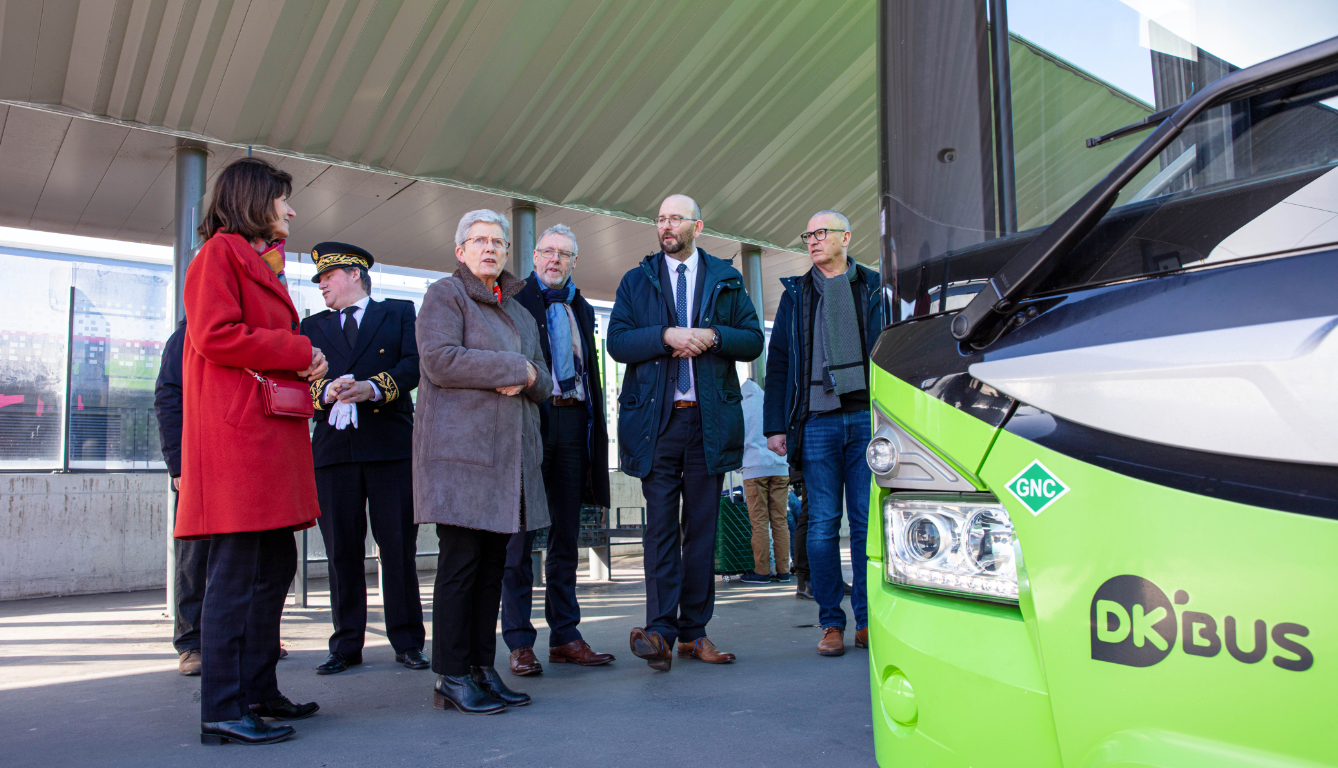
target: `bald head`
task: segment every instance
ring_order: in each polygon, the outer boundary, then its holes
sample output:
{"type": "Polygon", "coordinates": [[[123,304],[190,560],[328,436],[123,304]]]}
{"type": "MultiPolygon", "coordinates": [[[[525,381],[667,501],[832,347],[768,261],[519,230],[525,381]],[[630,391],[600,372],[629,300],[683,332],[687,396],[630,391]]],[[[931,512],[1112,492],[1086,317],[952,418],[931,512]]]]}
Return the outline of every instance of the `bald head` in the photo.
{"type": "Polygon", "coordinates": [[[695,251],[695,240],[700,234],[704,225],[699,205],[691,198],[685,195],[674,194],[668,197],[661,204],[656,222],[659,241],[662,251],[667,255],[681,261],[690,258],[695,251]]]}

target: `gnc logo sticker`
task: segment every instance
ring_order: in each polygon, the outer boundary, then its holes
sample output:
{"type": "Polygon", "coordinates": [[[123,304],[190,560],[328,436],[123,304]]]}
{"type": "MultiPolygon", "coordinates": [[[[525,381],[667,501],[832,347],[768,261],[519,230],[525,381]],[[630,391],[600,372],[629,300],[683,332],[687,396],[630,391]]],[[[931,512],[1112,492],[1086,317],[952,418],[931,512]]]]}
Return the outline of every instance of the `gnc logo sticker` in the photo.
{"type": "MultiPolygon", "coordinates": [[[[1090,608],[1091,654],[1092,659],[1135,667],[1147,667],[1159,663],[1171,653],[1179,638],[1182,651],[1188,655],[1209,658],[1217,656],[1224,647],[1232,658],[1246,664],[1258,663],[1267,655],[1271,645],[1278,653],[1272,657],[1272,663],[1279,668],[1298,672],[1310,669],[1314,661],[1312,652],[1294,638],[1308,637],[1309,629],[1297,623],[1281,622],[1269,629],[1263,620],[1238,622],[1236,617],[1227,614],[1221,623],[1211,614],[1184,609],[1178,616],[1172,602],[1154,582],[1135,575],[1120,575],[1107,580],[1095,591],[1090,608]]],[[[1174,605],[1185,605],[1190,601],[1187,591],[1176,590],[1174,605]]]]}

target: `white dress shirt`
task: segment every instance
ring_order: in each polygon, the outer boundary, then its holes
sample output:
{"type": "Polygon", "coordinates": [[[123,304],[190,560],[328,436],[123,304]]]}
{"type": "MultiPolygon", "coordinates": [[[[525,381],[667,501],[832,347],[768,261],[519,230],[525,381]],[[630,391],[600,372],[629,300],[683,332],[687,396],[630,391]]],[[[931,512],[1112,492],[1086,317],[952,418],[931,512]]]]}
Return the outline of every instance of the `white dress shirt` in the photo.
{"type": "MultiPolygon", "coordinates": [[[[364,298],[349,306],[356,308],[353,314],[353,318],[361,332],[362,321],[366,308],[370,301],[370,296],[364,296],[364,298]]],[[[382,394],[376,384],[369,381],[373,393],[370,401],[377,402],[382,401],[382,394]]],[[[339,324],[341,331],[348,318],[343,314],[344,310],[337,310],[339,317],[339,324]]],[[[330,402],[329,393],[329,384],[327,384],[324,395],[327,402],[330,402]]]]}
{"type": "MultiPolygon", "coordinates": [[[[693,318],[697,270],[700,262],[700,250],[694,247],[693,253],[684,263],[665,255],[663,257],[669,276],[669,288],[674,301],[671,311],[676,318],[678,296],[677,291],[678,274],[677,267],[681,262],[687,267],[685,274],[687,293],[688,328],[693,326],[693,318]]],[[[673,392],[675,402],[684,400],[697,401],[695,386],[695,359],[689,359],[690,386],[686,393],[680,393],[675,385],[673,392]]],[[[670,376],[676,375],[679,358],[670,358],[670,376]]]]}

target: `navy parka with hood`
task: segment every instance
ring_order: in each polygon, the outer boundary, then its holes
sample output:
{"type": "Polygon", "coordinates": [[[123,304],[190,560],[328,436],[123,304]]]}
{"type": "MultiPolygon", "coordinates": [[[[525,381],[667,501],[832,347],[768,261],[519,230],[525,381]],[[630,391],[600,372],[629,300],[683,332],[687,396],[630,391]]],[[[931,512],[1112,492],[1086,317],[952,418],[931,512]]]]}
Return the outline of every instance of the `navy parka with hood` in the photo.
{"type": "MultiPolygon", "coordinates": [[[[817,298],[810,270],[802,275],[780,279],[784,290],[775,318],[767,356],[763,431],[766,436],[787,434],[787,458],[791,467],[802,471],[802,428],[809,415],[809,367],[812,356],[812,339],[813,313],[817,298]]],[[[856,309],[863,323],[862,333],[865,343],[866,357],[870,355],[883,326],[880,300],[881,278],[878,272],[856,264],[858,276],[854,284],[856,309]]]]}
{"type": "MultiPolygon", "coordinates": [[[[678,325],[662,251],[645,257],[641,263],[622,278],[610,318],[607,348],[613,359],[627,366],[619,399],[618,439],[620,469],[637,478],[648,477],[658,437],[667,424],[673,398],[668,373],[676,360],[663,342],[664,329],[678,325]]],[[[753,303],[745,291],[740,273],[728,263],[698,248],[700,259],[693,307],[688,311],[695,327],[715,329],[720,336],[720,348],[694,357],[695,387],[702,426],[705,459],[708,473],[721,474],[741,467],[744,439],[740,386],[735,362],[754,360],[761,354],[764,338],[753,303]]]]}

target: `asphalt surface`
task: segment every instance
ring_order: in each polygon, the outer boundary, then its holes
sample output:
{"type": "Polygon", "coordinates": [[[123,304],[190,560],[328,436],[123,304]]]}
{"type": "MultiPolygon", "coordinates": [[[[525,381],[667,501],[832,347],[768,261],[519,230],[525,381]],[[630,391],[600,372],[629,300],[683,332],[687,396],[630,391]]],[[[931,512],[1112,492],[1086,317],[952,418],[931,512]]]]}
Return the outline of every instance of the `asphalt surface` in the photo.
{"type": "MultiPolygon", "coordinates": [[[[762,586],[717,583],[716,611],[708,632],[719,648],[739,654],[736,663],[720,666],[676,658],[671,673],[656,673],[628,652],[629,628],[644,623],[644,594],[639,558],[615,558],[613,583],[581,585],[582,631],[595,650],[616,653],[617,661],[598,669],[546,663],[543,676],[504,679],[534,697],[533,705],[486,718],[433,709],[430,671],[411,671],[396,664],[381,627],[374,577],[370,581],[371,617],[364,665],[335,676],[315,676],[330,631],[327,583],[312,581],[311,609],[288,608],[282,634],[291,654],[279,664],[280,687],[293,701],[318,701],[322,709],[314,718],[296,723],[298,737],[273,747],[203,746],[198,742],[199,679],[178,676],[161,590],[0,603],[0,765],[9,766],[389,766],[732,766],[874,765],[866,651],[853,649],[853,616],[843,658],[817,656],[816,604],[795,599],[793,584],[762,586]]],[[[420,573],[426,610],[430,610],[432,573],[420,573]]],[[[498,668],[504,670],[506,650],[499,637],[498,668]]],[[[538,620],[540,647],[546,644],[546,630],[538,620]]],[[[541,596],[535,618],[542,620],[541,596]]]]}

